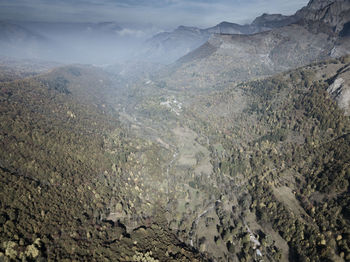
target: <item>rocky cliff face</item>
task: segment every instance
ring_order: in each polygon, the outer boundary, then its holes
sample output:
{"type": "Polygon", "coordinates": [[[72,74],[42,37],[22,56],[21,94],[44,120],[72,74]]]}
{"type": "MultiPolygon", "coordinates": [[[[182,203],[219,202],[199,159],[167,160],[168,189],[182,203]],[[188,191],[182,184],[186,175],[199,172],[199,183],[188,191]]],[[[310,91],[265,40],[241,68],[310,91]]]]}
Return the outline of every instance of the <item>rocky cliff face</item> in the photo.
{"type": "Polygon", "coordinates": [[[350,115],[350,66],[348,63],[348,65],[340,69],[329,81],[330,86],[327,90],[335,100],[336,100],[339,107],[344,110],[346,115],[350,115]]]}
{"type": "Polygon", "coordinates": [[[337,33],[341,32],[345,24],[347,24],[350,20],[350,2],[346,0],[327,0],[323,1],[317,0],[311,0],[308,5],[297,12],[296,15],[299,19],[321,22],[330,27],[337,33]]]}

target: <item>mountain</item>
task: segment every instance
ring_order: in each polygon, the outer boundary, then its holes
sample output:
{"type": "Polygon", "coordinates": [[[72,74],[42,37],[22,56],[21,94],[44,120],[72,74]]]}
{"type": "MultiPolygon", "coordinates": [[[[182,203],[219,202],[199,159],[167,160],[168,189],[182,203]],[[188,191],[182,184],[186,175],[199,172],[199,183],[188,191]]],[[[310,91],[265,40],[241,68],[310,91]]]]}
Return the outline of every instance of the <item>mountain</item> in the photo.
{"type": "Polygon", "coordinates": [[[243,25],[227,22],[223,22],[213,27],[203,29],[181,26],[173,31],[161,33],[154,36],[145,43],[145,50],[141,52],[140,57],[144,57],[155,62],[160,62],[168,64],[173,62],[177,59],[187,54],[206,42],[214,34],[238,34],[249,35],[267,31],[292,24],[302,20],[317,22],[321,22],[323,27],[327,26],[331,30],[344,36],[349,34],[349,19],[350,14],[348,1],[341,0],[331,1],[333,0],[321,1],[315,0],[310,2],[307,6],[298,11],[294,15],[286,16],[279,14],[264,14],[256,18],[251,24],[243,25]]]}
{"type": "Polygon", "coordinates": [[[252,22],[251,26],[254,26],[262,28],[260,31],[264,31],[288,25],[293,23],[297,21],[298,19],[295,15],[289,16],[287,16],[279,14],[266,14],[266,13],[258,17],[252,22]]]}
{"type": "Polygon", "coordinates": [[[241,25],[234,23],[226,22],[222,22],[216,26],[205,29],[201,29],[192,27],[181,26],[171,32],[165,32],[157,34],[150,39],[146,41],[144,50],[138,55],[141,59],[147,59],[155,62],[170,63],[175,61],[206,42],[213,34],[254,34],[260,32],[266,31],[286,25],[294,22],[298,19],[294,16],[285,16],[278,14],[264,14],[261,16],[256,18],[251,24],[245,25],[241,25]]]}
{"type": "Polygon", "coordinates": [[[141,58],[140,59],[149,61],[158,62],[168,63],[176,60],[180,57],[201,45],[209,38],[210,34],[204,30],[193,27],[180,26],[172,32],[166,32],[160,33],[145,42],[146,47],[136,56],[141,58]]]}
{"type": "Polygon", "coordinates": [[[180,59],[173,65],[169,67],[169,71],[165,73],[165,78],[169,72],[177,76],[167,81],[168,86],[175,88],[218,88],[223,84],[229,81],[239,81],[267,76],[316,61],[339,56],[349,53],[350,39],[344,33],[350,20],[349,12],[350,8],[348,1],[334,1],[318,10],[315,9],[315,0],[308,6],[297,13],[298,21],[289,25],[252,35],[225,35],[215,34],[203,45],[180,59]],[[316,17],[310,14],[319,14],[316,17]]]}
{"type": "Polygon", "coordinates": [[[213,27],[206,29],[206,31],[212,35],[213,34],[252,34],[258,32],[259,30],[258,26],[246,25],[241,25],[234,23],[230,23],[225,21],[213,27]]]}
{"type": "Polygon", "coordinates": [[[140,53],[139,56],[155,62],[162,62],[168,64],[175,61],[206,42],[209,38],[215,34],[238,34],[249,35],[270,30],[291,24],[299,20],[299,16],[294,15],[290,16],[286,16],[279,14],[263,14],[255,19],[251,24],[241,25],[224,21],[215,26],[209,28],[203,29],[192,27],[181,26],[171,32],[165,32],[157,34],[145,43],[146,47],[145,50],[140,53]]]}
{"type": "Polygon", "coordinates": [[[234,24],[236,23],[223,22],[213,27],[206,29],[210,34],[242,34],[246,35],[253,34],[270,30],[274,28],[277,28],[288,25],[297,21],[299,19],[295,16],[286,16],[279,14],[266,14],[266,13],[254,19],[254,21],[250,24],[244,25],[234,24]]]}

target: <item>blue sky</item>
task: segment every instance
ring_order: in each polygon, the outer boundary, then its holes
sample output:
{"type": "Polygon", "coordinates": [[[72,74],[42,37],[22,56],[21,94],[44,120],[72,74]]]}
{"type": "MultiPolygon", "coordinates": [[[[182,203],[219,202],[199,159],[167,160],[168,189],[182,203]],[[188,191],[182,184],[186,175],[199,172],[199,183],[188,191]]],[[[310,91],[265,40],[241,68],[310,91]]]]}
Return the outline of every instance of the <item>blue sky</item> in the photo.
{"type": "Polygon", "coordinates": [[[147,25],[151,24],[157,27],[167,29],[176,27],[180,25],[197,26],[202,28],[209,27],[224,21],[240,23],[247,23],[257,16],[263,13],[273,13],[292,14],[299,9],[307,4],[308,0],[219,0],[215,1],[211,0],[165,0],[161,1],[151,0],[0,0],[0,20],[55,21],[84,22],[116,21],[122,24],[147,25]]]}

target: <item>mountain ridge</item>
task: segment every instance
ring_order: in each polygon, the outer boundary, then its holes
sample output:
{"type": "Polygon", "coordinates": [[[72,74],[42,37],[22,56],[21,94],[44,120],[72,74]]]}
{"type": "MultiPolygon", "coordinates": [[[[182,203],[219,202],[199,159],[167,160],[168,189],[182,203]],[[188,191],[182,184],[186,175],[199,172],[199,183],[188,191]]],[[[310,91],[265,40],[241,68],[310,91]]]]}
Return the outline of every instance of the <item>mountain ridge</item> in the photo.
{"type": "Polygon", "coordinates": [[[270,30],[250,35],[231,35],[213,34],[205,44],[184,56],[164,71],[164,79],[167,79],[167,75],[175,74],[176,78],[169,78],[168,85],[174,88],[186,88],[201,89],[214,88],[234,79],[238,82],[253,78],[261,78],[296,67],[302,66],[315,61],[320,61],[329,58],[342,56],[350,53],[350,37],[340,35],[341,30],[327,23],[331,18],[330,14],[334,15],[339,23],[344,27],[350,20],[350,16],[345,16],[350,10],[350,4],[342,4],[346,9],[332,8],[333,5],[346,2],[338,0],[316,12],[323,15],[328,10],[333,10],[324,20],[308,20],[309,13],[304,9],[305,18],[299,18],[297,22],[270,30]],[[170,80],[177,79],[177,81],[170,80]]]}
{"type": "Polygon", "coordinates": [[[224,21],[212,27],[202,29],[194,27],[180,26],[171,32],[163,32],[158,34],[146,41],[146,49],[140,55],[141,58],[144,53],[148,54],[147,58],[157,62],[170,63],[181,57],[190,51],[191,51],[203,44],[214,34],[254,34],[270,30],[274,28],[278,28],[295,22],[299,19],[295,16],[286,16],[279,14],[263,14],[258,17],[250,24],[240,25],[240,24],[224,21]],[[193,34],[191,38],[187,38],[189,34],[193,34]]]}
{"type": "Polygon", "coordinates": [[[283,27],[295,23],[303,23],[321,22],[331,30],[338,34],[341,32],[345,24],[349,22],[347,18],[350,17],[350,13],[349,9],[350,3],[345,0],[333,0],[325,1],[313,0],[308,3],[308,5],[302,8],[292,15],[288,16],[280,14],[263,14],[255,18],[252,23],[243,25],[224,21],[212,27],[203,29],[192,27],[181,26],[171,32],[166,32],[160,33],[147,40],[146,45],[146,50],[141,53],[148,53],[147,58],[157,62],[162,62],[167,64],[174,62],[174,58],[180,58],[189,53],[188,50],[192,51],[196,48],[205,43],[209,38],[215,34],[239,34],[250,35],[283,27]],[[186,38],[190,30],[193,34],[191,39],[186,38]],[[164,58],[167,54],[170,58],[164,58]]]}

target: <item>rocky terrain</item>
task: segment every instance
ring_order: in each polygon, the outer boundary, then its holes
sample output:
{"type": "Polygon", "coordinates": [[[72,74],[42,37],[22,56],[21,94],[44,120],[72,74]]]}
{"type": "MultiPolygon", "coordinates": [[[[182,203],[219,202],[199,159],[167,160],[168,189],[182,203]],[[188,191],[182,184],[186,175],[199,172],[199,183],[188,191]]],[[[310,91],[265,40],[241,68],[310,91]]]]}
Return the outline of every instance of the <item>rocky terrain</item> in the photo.
{"type": "Polygon", "coordinates": [[[328,81],[330,85],[327,91],[331,94],[331,95],[337,102],[340,108],[344,110],[346,115],[349,115],[350,111],[350,91],[349,87],[350,75],[350,69],[348,66],[338,70],[336,74],[328,81]]]}

